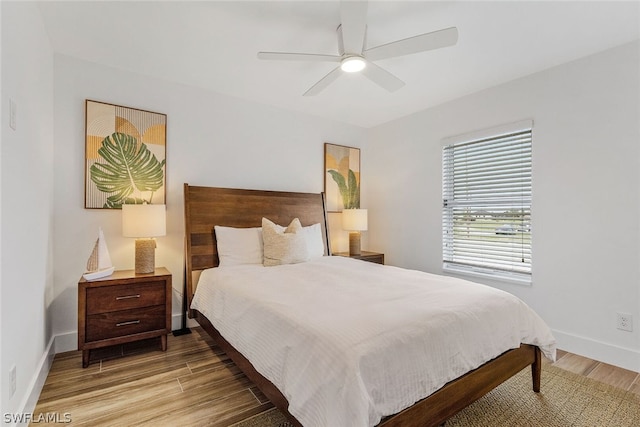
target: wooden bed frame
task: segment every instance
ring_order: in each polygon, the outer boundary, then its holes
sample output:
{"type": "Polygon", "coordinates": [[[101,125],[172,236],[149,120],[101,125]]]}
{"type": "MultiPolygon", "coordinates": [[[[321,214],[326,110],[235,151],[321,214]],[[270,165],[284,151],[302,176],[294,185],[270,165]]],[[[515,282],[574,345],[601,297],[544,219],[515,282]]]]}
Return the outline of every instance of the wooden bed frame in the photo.
{"type": "MultiPolygon", "coordinates": [[[[260,227],[262,217],[266,217],[279,224],[287,224],[294,218],[299,218],[303,226],[321,223],[326,254],[330,255],[326,208],[323,194],[231,189],[184,185],[185,219],[185,281],[189,306],[194,294],[200,272],[205,269],[219,266],[214,229],[215,225],[238,227],[260,227]]],[[[448,383],[436,392],[397,414],[387,417],[380,422],[379,427],[420,427],[437,426],[526,367],[531,366],[533,391],[540,392],[541,354],[538,347],[524,344],[517,348],[506,352],[476,369],[448,383]]],[[[205,316],[195,310],[188,312],[230,357],[249,379],[253,381],[275,406],[285,413],[293,425],[302,426],[288,411],[288,400],[271,382],[260,374],[244,356],[225,340],[205,316]]]]}

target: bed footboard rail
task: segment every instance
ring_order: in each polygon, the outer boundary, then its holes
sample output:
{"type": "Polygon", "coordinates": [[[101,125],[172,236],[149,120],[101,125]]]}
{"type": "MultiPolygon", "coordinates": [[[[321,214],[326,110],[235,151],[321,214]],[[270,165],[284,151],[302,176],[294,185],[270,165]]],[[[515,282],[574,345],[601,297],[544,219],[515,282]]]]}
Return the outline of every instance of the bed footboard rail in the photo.
{"type": "Polygon", "coordinates": [[[540,392],[541,365],[542,361],[539,347],[523,344],[518,348],[507,351],[497,358],[490,361],[478,368],[447,384],[433,394],[412,406],[380,423],[377,427],[432,427],[439,426],[452,416],[480,398],[499,385],[531,364],[533,391],[540,392]]]}

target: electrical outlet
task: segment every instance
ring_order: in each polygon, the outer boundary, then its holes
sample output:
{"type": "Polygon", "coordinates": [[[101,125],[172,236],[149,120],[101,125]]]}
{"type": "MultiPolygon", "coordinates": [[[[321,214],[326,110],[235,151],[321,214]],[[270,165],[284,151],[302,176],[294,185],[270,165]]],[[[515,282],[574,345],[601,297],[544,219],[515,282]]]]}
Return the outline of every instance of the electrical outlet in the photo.
{"type": "Polygon", "coordinates": [[[617,313],[617,329],[618,329],[631,332],[632,330],[633,332],[633,320],[632,315],[623,313],[617,313]]]}
{"type": "Polygon", "coordinates": [[[16,102],[11,99],[9,101],[9,116],[10,114],[9,123],[11,129],[16,130],[16,126],[17,108],[16,102]]]}
{"type": "Polygon", "coordinates": [[[14,365],[10,368],[9,375],[9,398],[13,397],[16,391],[16,366],[14,365]]]}

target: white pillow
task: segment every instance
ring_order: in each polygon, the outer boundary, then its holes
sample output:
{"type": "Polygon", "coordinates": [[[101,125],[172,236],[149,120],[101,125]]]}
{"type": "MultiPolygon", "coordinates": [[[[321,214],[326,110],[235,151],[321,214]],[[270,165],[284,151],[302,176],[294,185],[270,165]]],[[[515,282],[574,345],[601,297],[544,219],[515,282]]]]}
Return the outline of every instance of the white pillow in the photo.
{"type": "Polygon", "coordinates": [[[247,264],[263,264],[263,247],[262,230],[260,227],[248,228],[239,228],[219,226],[214,226],[215,230],[220,267],[247,264]]]}
{"type": "Polygon", "coordinates": [[[272,266],[304,262],[309,260],[306,235],[303,231],[300,221],[297,217],[291,222],[287,228],[283,230],[282,227],[265,218],[262,218],[262,233],[264,245],[264,266],[272,266]]]}
{"type": "Polygon", "coordinates": [[[324,256],[325,253],[324,242],[322,235],[321,223],[317,223],[312,225],[303,227],[303,233],[307,242],[307,246],[309,258],[312,259],[324,256]]]}

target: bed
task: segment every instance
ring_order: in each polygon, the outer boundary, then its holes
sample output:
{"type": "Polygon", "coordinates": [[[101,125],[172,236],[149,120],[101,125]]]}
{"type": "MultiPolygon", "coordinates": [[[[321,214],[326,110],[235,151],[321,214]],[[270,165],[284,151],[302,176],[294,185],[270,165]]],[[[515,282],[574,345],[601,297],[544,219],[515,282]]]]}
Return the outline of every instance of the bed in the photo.
{"type": "MultiPolygon", "coordinates": [[[[278,278],[268,279],[277,270],[263,267],[265,274],[258,276],[253,268],[237,267],[237,272],[232,268],[217,268],[219,261],[214,227],[218,225],[241,228],[260,227],[263,216],[285,226],[297,217],[304,226],[320,223],[320,233],[324,246],[324,255],[330,255],[323,194],[299,193],[190,186],[184,184],[185,207],[186,255],[185,285],[190,308],[199,282],[202,278],[201,294],[210,280],[237,280],[242,270],[249,276],[259,277],[266,284],[272,281],[277,294],[288,295],[290,289],[278,288],[278,278]]],[[[544,345],[521,344],[508,346],[495,357],[455,376],[429,394],[399,408],[397,412],[371,415],[367,418],[367,407],[354,417],[365,420],[363,425],[396,426],[434,426],[438,425],[524,368],[531,366],[533,391],[540,391],[541,359],[541,346],[548,357],[553,357],[555,348],[550,335],[544,337],[544,345]]],[[[189,312],[237,365],[290,420],[293,425],[301,426],[307,415],[301,411],[300,398],[305,408],[310,405],[298,394],[305,393],[306,388],[294,387],[296,383],[281,383],[281,379],[265,368],[262,359],[257,359],[249,342],[262,342],[254,337],[269,336],[270,330],[245,331],[252,339],[242,339],[241,320],[248,316],[241,316],[226,322],[219,320],[215,310],[200,309],[189,312]]],[[[422,273],[371,264],[340,257],[322,257],[305,265],[282,266],[276,268],[296,275],[322,276],[308,271],[322,271],[337,268],[340,274],[348,270],[379,269],[373,272],[363,270],[361,274],[382,277],[388,274],[408,275],[407,281],[422,273]]],[[[215,290],[229,306],[256,316],[267,316],[259,300],[245,301],[233,293],[242,293],[243,282],[235,282],[226,288],[227,295],[215,290]]],[[[458,279],[433,276],[433,281],[446,282],[442,286],[460,287],[460,296],[472,288],[458,279]]],[[[287,365],[301,363],[290,355],[288,347],[276,372],[284,371],[287,365]]],[[[292,333],[299,327],[291,327],[291,322],[278,323],[266,317],[257,317],[266,325],[276,325],[277,329],[290,327],[292,333]]],[[[361,387],[369,381],[358,372],[350,389],[361,387]]],[[[394,382],[395,375],[404,382],[403,372],[399,371],[390,377],[387,372],[384,381],[394,382]]],[[[347,368],[340,367],[349,377],[349,357],[344,357],[347,368]]],[[[398,347],[398,358],[412,351],[398,347]]],[[[365,405],[374,400],[375,393],[362,399],[365,405]]],[[[392,299],[386,294],[392,290],[382,289],[381,298],[392,299]]],[[[246,295],[260,295],[257,291],[244,291],[246,295]]],[[[349,402],[344,406],[356,408],[356,403],[349,402]]],[[[309,286],[323,287],[327,285],[313,284],[310,279],[309,286]]],[[[290,304],[286,312],[297,311],[290,304]]],[[[315,368],[320,362],[309,359],[315,368]]],[[[281,305],[287,302],[277,301],[271,305],[281,305]]],[[[404,365],[413,367],[413,363],[403,361],[404,365]]],[[[378,303],[366,300],[363,305],[378,303]]],[[[318,335],[318,342],[331,338],[323,338],[318,335]]],[[[380,330],[374,330],[373,335],[380,335],[380,330]]],[[[374,402],[369,406],[378,408],[374,402]]],[[[305,420],[306,425],[315,424],[305,420]]],[[[389,321],[377,323],[387,325],[389,321]]]]}

